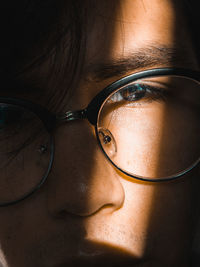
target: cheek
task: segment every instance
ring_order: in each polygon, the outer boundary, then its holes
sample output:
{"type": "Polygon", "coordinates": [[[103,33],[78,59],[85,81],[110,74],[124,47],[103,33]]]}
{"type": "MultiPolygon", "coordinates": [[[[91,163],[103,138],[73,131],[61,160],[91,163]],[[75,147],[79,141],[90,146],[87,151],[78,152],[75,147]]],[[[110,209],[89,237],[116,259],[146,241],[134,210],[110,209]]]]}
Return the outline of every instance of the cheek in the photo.
{"type": "Polygon", "coordinates": [[[124,178],[121,182],[125,190],[125,200],[122,208],[117,211],[113,213],[102,216],[102,213],[97,214],[93,219],[87,221],[85,225],[87,230],[87,234],[86,239],[94,243],[104,243],[111,247],[120,249],[120,250],[131,254],[138,258],[142,257],[145,251],[146,242],[148,238],[148,227],[151,209],[153,190],[150,188],[146,188],[142,185],[133,183],[129,181],[125,181],[124,178]]]}
{"type": "Polygon", "coordinates": [[[191,237],[193,233],[195,218],[194,208],[196,204],[196,200],[193,197],[195,188],[194,184],[196,177],[187,176],[183,181],[173,183],[153,184],[133,183],[127,180],[122,181],[123,185],[124,185],[126,197],[121,221],[125,224],[126,229],[129,234],[129,245],[135,253],[139,255],[146,254],[151,254],[155,256],[155,258],[165,258],[166,250],[170,248],[177,250],[177,259],[180,252],[180,254],[191,245],[191,237]]]}
{"type": "Polygon", "coordinates": [[[23,262],[27,259],[26,250],[31,248],[38,233],[44,232],[44,228],[49,225],[45,225],[44,220],[44,216],[46,219],[46,209],[44,209],[44,194],[35,194],[30,198],[15,205],[9,206],[4,208],[0,208],[0,262],[6,260],[5,266],[13,266],[17,267],[24,266],[30,266],[23,262]]]}
{"type": "Polygon", "coordinates": [[[115,246],[130,253],[139,259],[144,255],[150,255],[155,259],[163,261],[166,257],[166,252],[169,248],[176,251],[176,255],[170,255],[166,261],[173,262],[174,258],[179,258],[191,242],[192,224],[193,217],[192,212],[193,203],[192,198],[192,185],[189,179],[179,183],[155,184],[136,182],[124,177],[120,179],[125,191],[125,200],[122,208],[116,212],[109,216],[98,214],[91,220],[88,220],[85,225],[87,232],[87,240],[97,243],[103,242],[111,246],[115,246]]]}
{"type": "Polygon", "coordinates": [[[13,260],[16,262],[16,266],[18,267],[18,263],[19,259],[17,259],[17,253],[19,257],[20,253],[23,258],[24,238],[26,236],[28,236],[28,232],[24,230],[22,230],[22,224],[23,226],[22,220],[18,218],[21,216],[15,216],[15,212],[9,214],[9,212],[4,212],[1,208],[0,215],[0,246],[1,250],[0,261],[2,264],[4,261],[8,264],[4,265],[10,264],[13,260]]]}

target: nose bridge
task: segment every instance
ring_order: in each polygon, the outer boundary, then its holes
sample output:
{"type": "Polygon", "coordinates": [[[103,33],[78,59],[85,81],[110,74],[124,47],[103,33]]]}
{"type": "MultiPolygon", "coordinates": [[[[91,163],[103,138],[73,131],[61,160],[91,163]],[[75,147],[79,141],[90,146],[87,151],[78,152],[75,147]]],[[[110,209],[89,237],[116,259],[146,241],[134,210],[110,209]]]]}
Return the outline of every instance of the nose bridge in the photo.
{"type": "Polygon", "coordinates": [[[87,120],[76,120],[59,126],[55,134],[55,158],[50,176],[48,180],[48,208],[52,215],[57,215],[64,212],[71,213],[81,216],[88,216],[105,207],[111,207],[112,210],[118,209],[122,204],[124,200],[124,192],[121,184],[114,169],[108,162],[98,146],[95,135],[94,128],[87,120]]]}
{"type": "Polygon", "coordinates": [[[62,114],[58,114],[57,117],[58,122],[62,123],[66,122],[70,122],[78,119],[83,119],[87,118],[87,109],[81,109],[83,110],[70,111],[66,111],[66,112],[62,114]]]}

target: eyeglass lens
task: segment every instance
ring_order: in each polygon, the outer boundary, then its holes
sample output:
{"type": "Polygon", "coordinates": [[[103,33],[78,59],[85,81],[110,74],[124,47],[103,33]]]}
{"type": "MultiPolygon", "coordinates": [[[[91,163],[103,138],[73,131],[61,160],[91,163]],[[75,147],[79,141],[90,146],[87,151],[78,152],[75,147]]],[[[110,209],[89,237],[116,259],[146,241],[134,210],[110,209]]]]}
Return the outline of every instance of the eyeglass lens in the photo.
{"type": "Polygon", "coordinates": [[[19,106],[10,104],[0,103],[0,178],[0,204],[14,201],[23,197],[31,192],[40,182],[47,171],[51,155],[50,150],[50,137],[41,120],[32,112],[19,106]]]}
{"type": "MultiPolygon", "coordinates": [[[[185,77],[165,76],[157,76],[159,77],[141,79],[130,83],[114,91],[104,102],[98,114],[97,129],[98,138],[103,151],[114,165],[131,176],[140,177],[147,179],[164,179],[170,176],[176,175],[188,169],[200,160],[200,144],[199,140],[200,134],[200,86],[198,82],[185,77]]],[[[16,201],[31,193],[41,182],[48,170],[52,158],[51,143],[51,137],[40,118],[34,113],[29,110],[17,105],[0,103],[0,204],[3,204],[16,201]]]]}
{"type": "Polygon", "coordinates": [[[199,140],[200,134],[200,87],[199,83],[186,77],[168,76],[157,77],[141,79],[126,85],[118,89],[111,95],[106,100],[102,106],[98,116],[97,131],[102,148],[111,161],[119,168],[128,174],[149,179],[159,178],[160,179],[175,175],[189,168],[200,159],[200,144],[199,140]]]}

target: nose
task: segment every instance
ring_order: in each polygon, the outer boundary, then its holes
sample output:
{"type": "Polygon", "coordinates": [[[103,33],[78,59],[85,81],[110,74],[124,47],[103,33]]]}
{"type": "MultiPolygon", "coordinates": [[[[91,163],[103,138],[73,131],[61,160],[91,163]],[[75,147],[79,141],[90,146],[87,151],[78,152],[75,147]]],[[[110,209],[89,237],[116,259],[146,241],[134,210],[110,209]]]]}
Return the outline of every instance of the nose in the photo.
{"type": "Polygon", "coordinates": [[[59,216],[68,213],[80,216],[89,216],[103,209],[106,209],[113,212],[121,207],[124,201],[124,190],[117,173],[108,161],[99,147],[92,126],[86,121],[74,121],[74,122],[61,126],[55,134],[55,158],[51,173],[49,174],[47,186],[48,190],[47,195],[48,211],[53,216],[59,216]]]}

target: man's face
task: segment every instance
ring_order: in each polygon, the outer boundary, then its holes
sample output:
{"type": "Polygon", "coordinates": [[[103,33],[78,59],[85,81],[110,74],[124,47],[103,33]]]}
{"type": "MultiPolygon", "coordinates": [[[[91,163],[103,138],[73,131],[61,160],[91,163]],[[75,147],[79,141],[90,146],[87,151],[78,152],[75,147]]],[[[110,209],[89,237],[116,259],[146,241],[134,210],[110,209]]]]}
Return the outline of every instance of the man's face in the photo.
{"type": "MultiPolygon", "coordinates": [[[[97,144],[93,128],[85,121],[78,121],[60,126],[55,133],[55,158],[52,170],[44,186],[29,198],[17,204],[0,209],[0,259],[4,267],[55,267],[78,266],[127,266],[158,266],[187,266],[195,217],[195,208],[198,204],[195,189],[198,185],[199,171],[198,167],[179,181],[164,183],[153,183],[139,182],[122,174],[113,167],[104,156],[97,144]]],[[[198,69],[189,33],[185,24],[181,8],[175,7],[174,1],[166,0],[161,1],[157,0],[124,0],[115,2],[114,9],[112,1],[99,2],[94,15],[95,21],[88,30],[85,74],[73,94],[70,101],[63,99],[62,104],[62,111],[80,109],[86,107],[93,97],[111,82],[131,73],[154,67],[178,67],[198,69]],[[96,71],[99,67],[111,65],[115,62],[124,62],[124,68],[116,74],[109,69],[104,78],[99,78],[96,71]],[[166,51],[171,52],[165,55],[166,51]]],[[[152,123],[159,124],[162,116],[154,110],[151,115],[156,118],[152,123]]],[[[141,144],[141,149],[146,150],[141,144]]],[[[38,77],[41,75],[38,70],[38,77]]],[[[31,95],[26,98],[31,99],[31,95]]]]}

